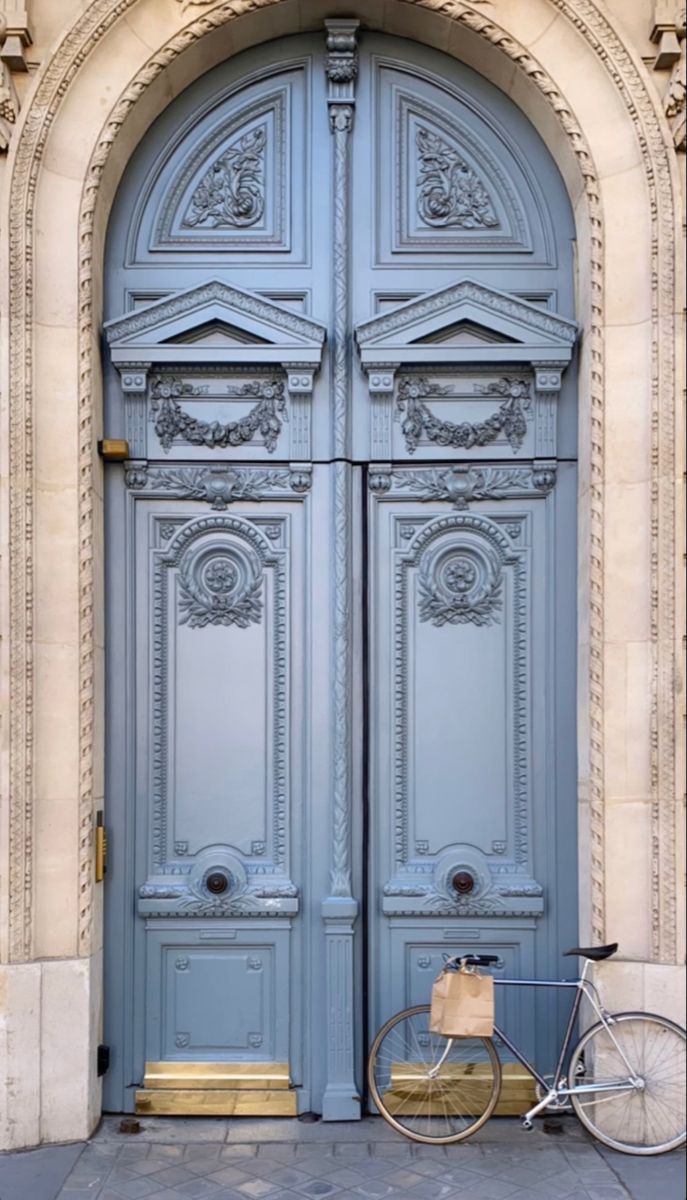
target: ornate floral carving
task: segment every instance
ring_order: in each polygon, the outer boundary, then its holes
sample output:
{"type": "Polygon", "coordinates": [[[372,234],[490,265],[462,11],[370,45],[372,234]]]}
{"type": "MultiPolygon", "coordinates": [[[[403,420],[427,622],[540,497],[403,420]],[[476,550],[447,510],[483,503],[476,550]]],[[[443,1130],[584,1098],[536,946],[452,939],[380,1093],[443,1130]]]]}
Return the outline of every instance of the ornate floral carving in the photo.
{"type": "Polygon", "coordinates": [[[328,54],[326,65],[326,72],[329,82],[335,84],[353,84],[357,78],[358,68],[356,37],[357,23],[332,21],[327,23],[326,43],[328,54]]]}
{"type": "Polygon", "coordinates": [[[256,434],[260,435],[268,452],[273,453],[287,412],[283,381],[278,379],[248,381],[241,385],[229,386],[226,394],[231,397],[259,400],[248,414],[238,420],[226,423],[205,421],[194,417],[183,409],[179,403],[180,396],[196,394],[193,386],[172,377],[160,377],[151,384],[151,411],[154,416],[154,428],[164,452],[169,451],[176,438],[193,445],[204,445],[211,448],[235,447],[251,441],[256,434]]]}
{"type": "Polygon", "coordinates": [[[436,559],[426,556],[421,563],[418,580],[420,620],[439,626],[446,624],[470,623],[481,626],[494,623],[500,613],[502,598],[502,572],[498,557],[486,549],[482,550],[472,544],[453,549],[436,559]]]}
{"type": "Polygon", "coordinates": [[[182,220],[183,225],[189,227],[199,226],[241,228],[255,225],[263,217],[265,202],[264,160],[267,137],[265,126],[259,126],[241,136],[229,146],[207,171],[193,193],[190,204],[182,220]]]}
{"type": "Polygon", "coordinates": [[[293,487],[289,471],[262,470],[235,468],[180,467],[159,469],[147,473],[146,479],[152,490],[162,489],[173,492],[180,497],[207,501],[215,511],[223,511],[234,502],[247,499],[259,501],[276,491],[285,491],[293,487]]]}
{"type": "MultiPolygon", "coordinates": [[[[536,492],[547,493],[555,485],[556,473],[554,466],[540,471],[529,466],[517,467],[482,467],[460,464],[447,468],[413,471],[396,469],[388,479],[391,486],[411,492],[423,502],[449,501],[458,512],[467,509],[472,500],[497,499],[536,492]]],[[[415,531],[411,527],[409,537],[415,531]]]]}
{"type": "Polygon", "coordinates": [[[398,392],[399,411],[407,413],[401,424],[408,452],[413,454],[423,437],[429,441],[442,446],[467,449],[487,445],[504,435],[514,452],[520,448],[527,431],[527,414],[531,407],[530,384],[523,380],[505,378],[480,389],[486,394],[495,394],[505,397],[498,411],[484,421],[455,423],[441,420],[431,411],[425,402],[426,398],[453,395],[451,385],[443,385],[418,376],[409,376],[401,379],[398,392]]]}
{"type": "Polygon", "coordinates": [[[210,624],[246,628],[251,624],[261,622],[263,569],[256,555],[234,546],[220,546],[216,542],[208,548],[203,546],[198,550],[187,553],[182,560],[179,571],[179,623],[193,628],[202,628],[210,624]]]}
{"type": "Polygon", "coordinates": [[[686,61],[685,10],[683,6],[680,16],[677,31],[679,38],[680,55],[673,67],[664,99],[664,110],[671,126],[675,148],[684,152],[686,145],[686,100],[687,88],[686,73],[687,69],[686,61]]]}
{"type": "Polygon", "coordinates": [[[489,194],[483,183],[459,153],[440,137],[426,128],[419,127],[415,136],[418,154],[417,210],[422,222],[432,227],[455,227],[463,229],[494,228],[500,225],[489,194]]]}
{"type": "MultiPolygon", "coordinates": [[[[4,62],[0,62],[0,153],[7,151],[14,126],[18,117],[19,105],[16,89],[13,82],[10,70],[4,62]]],[[[2,28],[0,23],[0,40],[2,36],[2,28]]],[[[0,13],[0,22],[4,19],[0,13]]]]}

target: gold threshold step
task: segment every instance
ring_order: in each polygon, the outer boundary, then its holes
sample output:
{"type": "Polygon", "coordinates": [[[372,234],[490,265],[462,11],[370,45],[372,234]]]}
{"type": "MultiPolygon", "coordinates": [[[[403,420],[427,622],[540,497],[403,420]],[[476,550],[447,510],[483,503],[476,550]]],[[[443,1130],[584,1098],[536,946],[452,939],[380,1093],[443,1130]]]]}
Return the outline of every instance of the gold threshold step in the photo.
{"type": "Polygon", "coordinates": [[[144,1089],[180,1089],[203,1090],[210,1089],[253,1090],[266,1088],[270,1090],[287,1089],[291,1086],[288,1063],[257,1063],[193,1061],[146,1062],[143,1084],[144,1089]]]}
{"type": "Polygon", "coordinates": [[[135,1110],[138,1115],[159,1116],[247,1116],[293,1117],[297,1115],[297,1094],[295,1090],[273,1089],[221,1089],[217,1088],[200,1090],[187,1088],[177,1089],[168,1088],[157,1090],[138,1090],[135,1095],[135,1110]]]}
{"type": "Polygon", "coordinates": [[[288,1063],[191,1062],[168,1061],[146,1063],[143,1086],[135,1095],[136,1112],[141,1115],[169,1116],[182,1115],[229,1116],[297,1116],[297,1092],[291,1088],[288,1063]]]}
{"type": "MultiPolygon", "coordinates": [[[[490,1085],[485,1077],[482,1084],[479,1076],[491,1076],[491,1069],[483,1064],[447,1064],[441,1072],[442,1096],[437,1095],[436,1081],[428,1082],[427,1096],[423,1097],[421,1087],[423,1068],[420,1064],[398,1063],[391,1066],[391,1086],[384,1095],[384,1101],[390,1112],[412,1112],[417,1116],[442,1115],[451,1108],[451,1082],[455,1079],[457,1109],[466,1115],[466,1106],[472,1093],[477,1111],[482,1111],[490,1085]]],[[[500,1095],[494,1114],[498,1116],[520,1116],[536,1103],[535,1079],[520,1064],[502,1063],[502,1083],[500,1095]]]]}

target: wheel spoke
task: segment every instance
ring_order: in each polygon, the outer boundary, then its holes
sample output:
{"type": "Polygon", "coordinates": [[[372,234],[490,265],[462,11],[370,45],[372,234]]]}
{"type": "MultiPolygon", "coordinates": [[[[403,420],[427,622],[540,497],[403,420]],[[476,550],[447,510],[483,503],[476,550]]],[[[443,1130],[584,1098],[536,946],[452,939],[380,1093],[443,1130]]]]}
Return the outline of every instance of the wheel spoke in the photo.
{"type": "Polygon", "coordinates": [[[571,1077],[575,1078],[579,1062],[584,1058],[584,1072],[580,1082],[585,1086],[618,1084],[618,1092],[581,1093],[571,1096],[573,1107],[582,1121],[593,1134],[608,1145],[629,1153],[642,1154],[660,1153],[681,1144],[685,1136],[685,1098],[681,1083],[684,1076],[685,1052],[685,1033],[664,1019],[647,1014],[619,1014],[610,1026],[600,1023],[583,1036],[571,1059],[571,1077]],[[633,1077],[642,1082],[633,1090],[622,1089],[626,1062],[630,1064],[633,1077]]]}
{"type": "Polygon", "coordinates": [[[368,1072],[372,1095],[382,1116],[397,1129],[412,1139],[432,1143],[458,1141],[474,1132],[489,1116],[495,1104],[500,1082],[498,1059],[491,1043],[481,1039],[448,1039],[429,1031],[429,1007],[421,1007],[400,1013],[380,1031],[372,1048],[368,1072]]]}

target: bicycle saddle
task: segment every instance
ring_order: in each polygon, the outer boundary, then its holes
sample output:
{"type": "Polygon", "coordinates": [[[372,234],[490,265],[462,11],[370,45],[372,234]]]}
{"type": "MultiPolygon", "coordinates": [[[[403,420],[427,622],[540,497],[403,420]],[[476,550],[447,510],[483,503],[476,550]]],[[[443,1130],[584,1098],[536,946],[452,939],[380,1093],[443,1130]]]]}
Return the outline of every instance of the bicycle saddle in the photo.
{"type": "Polygon", "coordinates": [[[586,958],[598,962],[606,959],[615,954],[618,949],[618,943],[614,943],[606,946],[588,947],[577,947],[564,952],[564,956],[577,956],[586,958]]]}

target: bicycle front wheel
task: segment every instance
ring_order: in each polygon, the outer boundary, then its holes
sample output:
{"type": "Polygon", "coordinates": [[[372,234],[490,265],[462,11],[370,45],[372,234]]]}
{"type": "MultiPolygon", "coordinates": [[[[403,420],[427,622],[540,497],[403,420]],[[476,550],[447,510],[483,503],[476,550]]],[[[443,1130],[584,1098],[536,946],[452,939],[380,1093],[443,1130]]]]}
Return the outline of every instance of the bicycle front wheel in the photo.
{"type": "Polygon", "coordinates": [[[586,1031],[573,1051],[570,1066],[570,1087],[598,1085],[599,1090],[570,1095],[572,1105],[581,1122],[599,1141],[616,1150],[633,1155],[657,1155],[684,1145],[686,1120],[684,1083],[686,1032],[668,1019],[642,1012],[614,1014],[609,1025],[599,1022],[586,1031]]]}
{"type": "Polygon", "coordinates": [[[384,1119],[394,1128],[414,1141],[437,1144],[458,1142],[472,1135],[489,1119],[497,1103],[501,1081],[500,1063],[492,1041],[480,1038],[449,1039],[430,1031],[430,1006],[417,1006],[398,1013],[380,1029],[372,1045],[368,1066],[368,1080],[373,1099],[384,1119]]]}

